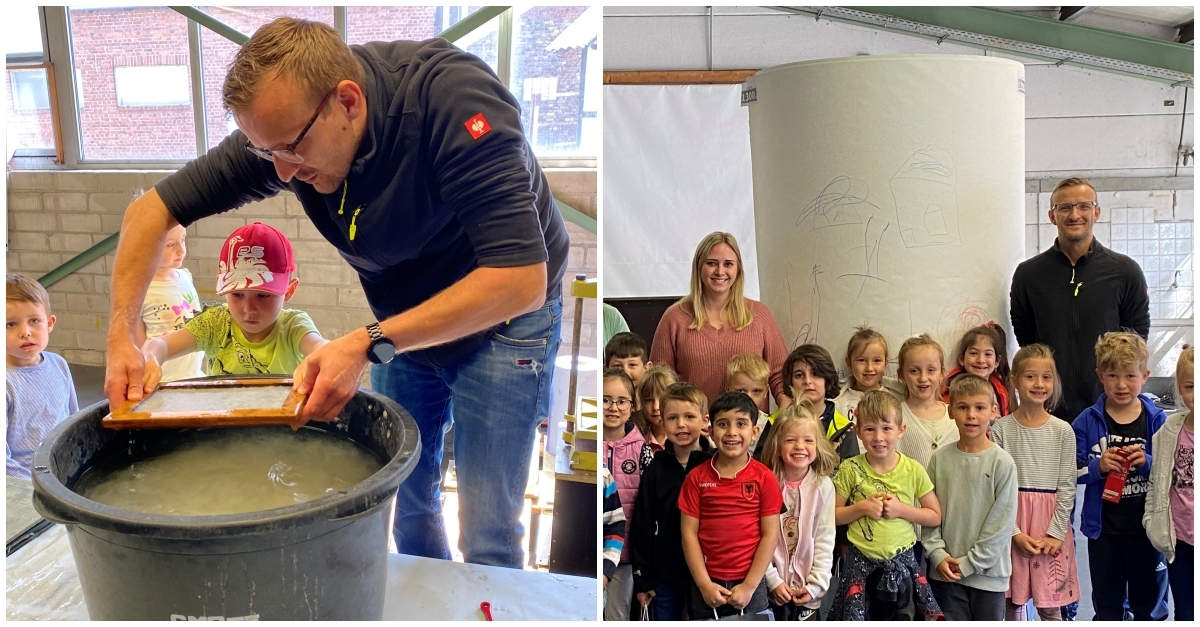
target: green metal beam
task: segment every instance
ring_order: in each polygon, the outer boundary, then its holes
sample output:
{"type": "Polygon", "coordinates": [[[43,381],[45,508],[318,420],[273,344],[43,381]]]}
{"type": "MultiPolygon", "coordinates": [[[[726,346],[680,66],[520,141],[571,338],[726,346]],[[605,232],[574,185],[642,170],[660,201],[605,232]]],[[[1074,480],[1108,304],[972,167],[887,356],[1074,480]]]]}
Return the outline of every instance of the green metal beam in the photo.
{"type": "Polygon", "coordinates": [[[1143,37],[1006,11],[974,7],[929,6],[925,7],[846,7],[857,10],[895,17],[921,23],[1086,54],[1189,74],[1194,74],[1194,47],[1187,45],[1143,37]]]}
{"type": "Polygon", "coordinates": [[[509,9],[511,7],[486,6],[477,10],[442,32],[438,36],[452,43],[487,23],[491,20],[509,9]]]}
{"type": "Polygon", "coordinates": [[[74,272],[115,249],[119,237],[119,233],[109,236],[53,270],[42,276],[37,281],[47,288],[74,272]]]}
{"type": "Polygon", "coordinates": [[[594,234],[597,232],[597,220],[585,214],[581,211],[555,198],[554,201],[564,219],[577,225],[585,229],[594,234]]]}
{"type": "MultiPolygon", "coordinates": [[[[74,272],[115,249],[119,238],[119,232],[106,238],[38,279],[43,286],[47,288],[74,272]]],[[[565,219],[593,233],[597,233],[597,220],[587,215],[581,211],[555,198],[554,202],[565,219]]]]}
{"type": "Polygon", "coordinates": [[[228,39],[239,46],[244,45],[250,37],[234,28],[193,7],[183,6],[170,6],[171,9],[198,23],[203,26],[228,39]]]}

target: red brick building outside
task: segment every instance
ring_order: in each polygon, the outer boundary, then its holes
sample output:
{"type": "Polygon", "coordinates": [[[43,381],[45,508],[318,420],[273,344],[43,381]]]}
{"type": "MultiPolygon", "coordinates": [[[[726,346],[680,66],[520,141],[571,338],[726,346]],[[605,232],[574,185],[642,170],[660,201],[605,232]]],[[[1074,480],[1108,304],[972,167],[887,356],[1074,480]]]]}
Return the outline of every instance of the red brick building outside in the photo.
{"type": "MultiPolygon", "coordinates": [[[[79,113],[84,160],[188,160],[196,155],[195,124],[189,83],[184,80],[190,70],[186,18],[166,7],[132,7],[124,8],[71,8],[69,16],[73,57],[82,104],[79,113]],[[154,77],[164,70],[170,73],[169,85],[147,85],[147,80],[127,79],[137,87],[118,94],[118,75],[141,77],[148,71],[154,77]],[[137,98],[172,100],[169,104],[141,104],[137,98]]],[[[530,7],[515,18],[512,91],[521,104],[525,130],[539,153],[578,151],[583,112],[583,79],[586,48],[576,46],[547,51],[547,47],[585,11],[586,7],[530,7]]],[[[347,8],[348,41],[353,44],[376,40],[429,39],[463,17],[470,8],[441,6],[405,7],[385,6],[347,8]]],[[[200,29],[208,146],[214,146],[230,133],[231,125],[219,97],[227,66],[237,46],[207,29],[200,29]]],[[[49,108],[15,108],[17,100],[26,107],[33,101],[26,93],[18,99],[10,72],[6,72],[8,137],[15,145],[53,145],[49,108]]],[[[281,14],[333,24],[333,7],[200,7],[204,12],[246,34],[281,14]]],[[[498,33],[485,27],[458,44],[495,67],[498,33]]]]}

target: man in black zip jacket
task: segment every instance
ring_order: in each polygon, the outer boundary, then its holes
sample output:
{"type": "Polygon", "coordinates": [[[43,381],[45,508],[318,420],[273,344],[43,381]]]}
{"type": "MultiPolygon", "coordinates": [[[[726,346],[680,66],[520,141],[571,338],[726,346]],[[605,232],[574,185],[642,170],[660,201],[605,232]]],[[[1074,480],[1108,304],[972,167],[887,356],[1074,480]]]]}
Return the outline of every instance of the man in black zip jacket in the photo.
{"type": "Polygon", "coordinates": [[[1093,227],[1101,211],[1094,188],[1083,178],[1069,178],[1060,182],[1052,193],[1048,220],[1057,227],[1058,235],[1053,246],[1044,252],[1018,265],[1013,277],[1010,298],[1010,313],[1015,337],[1021,346],[1038,342],[1052,347],[1063,390],[1062,403],[1052,413],[1070,423],[1103,392],[1095,370],[1094,344],[1106,332],[1126,329],[1148,338],[1150,324],[1148,288],[1142,270],[1132,258],[1103,247],[1093,236],[1093,227]]]}
{"type": "Polygon", "coordinates": [[[453,422],[462,551],[467,562],[519,568],[523,565],[520,516],[537,424],[545,418],[561,323],[561,285],[569,243],[545,177],[523,133],[518,102],[484,62],[440,39],[346,45],[329,25],[281,17],[257,30],[229,66],[222,99],[240,128],[214,148],[161,181],[127,208],[113,270],[112,311],[107,350],[106,394],[112,407],[145,394],[144,361],[132,338],[146,290],[169,229],[290,190],[314,226],[356,272],[375,320],[326,344],[303,360],[295,374],[296,390],[308,396],[300,419],[333,420],[356,393],[364,370],[372,362],[372,389],[395,400],[413,416],[420,431],[421,451],[416,469],[400,487],[393,532],[401,553],[449,560],[439,489],[443,436],[453,422]]]}

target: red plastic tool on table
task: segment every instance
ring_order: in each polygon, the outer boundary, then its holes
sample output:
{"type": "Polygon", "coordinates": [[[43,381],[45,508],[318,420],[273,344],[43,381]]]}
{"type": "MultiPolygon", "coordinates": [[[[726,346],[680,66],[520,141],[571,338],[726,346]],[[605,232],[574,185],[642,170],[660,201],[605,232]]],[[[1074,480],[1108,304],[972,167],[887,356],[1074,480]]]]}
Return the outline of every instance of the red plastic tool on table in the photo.
{"type": "Polygon", "coordinates": [[[480,604],[480,608],[483,613],[485,617],[486,621],[494,621],[490,609],[490,602],[485,601],[480,604]]]}

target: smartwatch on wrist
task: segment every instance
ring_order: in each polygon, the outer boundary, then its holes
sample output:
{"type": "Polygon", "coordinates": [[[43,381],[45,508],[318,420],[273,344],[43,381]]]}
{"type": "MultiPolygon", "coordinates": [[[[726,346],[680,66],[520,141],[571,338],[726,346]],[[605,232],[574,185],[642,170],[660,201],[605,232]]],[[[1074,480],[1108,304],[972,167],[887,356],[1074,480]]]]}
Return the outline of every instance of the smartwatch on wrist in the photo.
{"type": "Polygon", "coordinates": [[[367,357],[372,363],[379,364],[385,364],[390,362],[394,357],[396,353],[394,343],[385,337],[378,323],[371,323],[365,327],[370,337],[371,342],[367,351],[367,357]]]}

